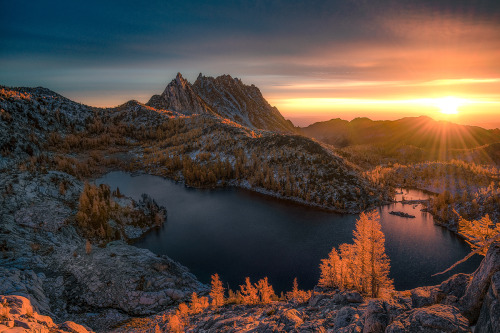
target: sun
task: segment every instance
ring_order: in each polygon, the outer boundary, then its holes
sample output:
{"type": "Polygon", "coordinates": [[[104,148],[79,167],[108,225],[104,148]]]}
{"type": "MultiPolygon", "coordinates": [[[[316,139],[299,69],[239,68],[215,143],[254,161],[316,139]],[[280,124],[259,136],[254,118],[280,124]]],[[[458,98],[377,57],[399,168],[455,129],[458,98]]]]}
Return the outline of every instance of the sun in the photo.
{"type": "Polygon", "coordinates": [[[433,104],[439,108],[441,113],[444,114],[449,115],[453,115],[458,114],[458,108],[466,103],[465,99],[458,98],[456,97],[449,96],[447,97],[439,98],[435,99],[435,101],[433,104]]]}

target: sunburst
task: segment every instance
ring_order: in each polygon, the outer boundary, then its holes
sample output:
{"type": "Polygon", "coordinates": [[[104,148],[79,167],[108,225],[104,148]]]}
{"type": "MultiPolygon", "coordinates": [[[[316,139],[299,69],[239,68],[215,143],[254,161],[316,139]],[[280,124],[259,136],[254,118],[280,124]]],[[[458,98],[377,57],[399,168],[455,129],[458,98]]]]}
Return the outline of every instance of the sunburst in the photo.
{"type": "Polygon", "coordinates": [[[449,96],[447,97],[437,98],[435,99],[433,104],[437,107],[438,107],[440,112],[443,114],[450,115],[454,115],[458,114],[459,110],[459,107],[465,104],[466,104],[467,100],[460,98],[449,96]]]}

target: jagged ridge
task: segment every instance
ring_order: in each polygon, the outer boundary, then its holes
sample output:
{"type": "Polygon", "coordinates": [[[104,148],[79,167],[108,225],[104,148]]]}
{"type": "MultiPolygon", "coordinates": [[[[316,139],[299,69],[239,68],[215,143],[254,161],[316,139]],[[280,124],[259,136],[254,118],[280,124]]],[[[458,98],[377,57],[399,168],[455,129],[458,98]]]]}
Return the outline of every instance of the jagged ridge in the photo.
{"type": "Polygon", "coordinates": [[[216,78],[203,76],[201,72],[194,84],[192,85],[178,73],[176,78],[169,83],[162,94],[152,96],[146,105],[161,109],[167,109],[188,114],[214,114],[226,119],[229,119],[244,126],[252,128],[291,133],[295,132],[293,124],[285,119],[276,108],[271,106],[264,98],[258,88],[253,85],[245,85],[239,78],[233,78],[229,75],[223,75],[216,78]]]}

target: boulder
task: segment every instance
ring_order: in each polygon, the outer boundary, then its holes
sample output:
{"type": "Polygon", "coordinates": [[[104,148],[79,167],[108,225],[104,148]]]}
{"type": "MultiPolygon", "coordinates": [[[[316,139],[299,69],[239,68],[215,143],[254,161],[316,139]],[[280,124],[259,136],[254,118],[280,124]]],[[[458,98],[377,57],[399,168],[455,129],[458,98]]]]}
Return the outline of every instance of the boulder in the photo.
{"type": "Polygon", "coordinates": [[[374,299],[369,301],[364,314],[364,318],[363,333],[380,333],[384,332],[386,327],[388,323],[388,317],[386,309],[384,305],[384,301],[378,299],[374,299]]]}
{"type": "Polygon", "coordinates": [[[484,299],[483,303],[478,320],[476,324],[475,332],[480,333],[491,333],[500,332],[500,272],[496,272],[492,277],[490,287],[484,299]]]}
{"type": "Polygon", "coordinates": [[[414,309],[404,313],[396,318],[395,321],[388,326],[385,332],[388,333],[401,333],[406,332],[413,333],[421,332],[434,333],[442,333],[451,332],[449,333],[471,332],[466,318],[461,315],[459,309],[455,307],[447,305],[436,304],[428,307],[414,309]]]}
{"type": "Polygon", "coordinates": [[[363,298],[359,292],[355,291],[347,291],[345,295],[346,301],[350,303],[361,303],[363,302],[363,298]]]}
{"type": "Polygon", "coordinates": [[[295,309],[288,309],[290,310],[283,311],[282,315],[281,313],[280,321],[285,324],[285,327],[291,329],[296,328],[303,324],[302,315],[295,309]]]}
{"type": "Polygon", "coordinates": [[[467,286],[471,279],[471,274],[458,273],[452,276],[443,282],[439,285],[439,289],[442,293],[460,298],[464,295],[467,288],[467,286]]]}
{"type": "Polygon", "coordinates": [[[328,298],[328,296],[324,294],[315,294],[309,299],[308,304],[311,307],[315,307],[319,305],[321,301],[328,298]]]}
{"type": "Polygon", "coordinates": [[[357,310],[352,307],[347,306],[342,308],[338,311],[338,312],[335,318],[335,330],[345,327],[349,325],[356,320],[357,310]]]}
{"type": "Polygon", "coordinates": [[[4,296],[0,296],[0,309],[2,316],[0,319],[0,332],[6,331],[9,332],[26,332],[26,330],[30,332],[47,332],[86,333],[91,332],[90,330],[73,322],[66,322],[58,326],[53,322],[52,318],[40,314],[36,312],[28,298],[21,296],[14,295],[4,296]]]}
{"type": "Polygon", "coordinates": [[[460,307],[464,316],[473,324],[478,320],[483,303],[483,301],[489,289],[493,275],[500,270],[500,242],[496,242],[491,245],[485,257],[482,261],[478,269],[474,273],[472,278],[468,284],[463,297],[460,300],[460,307]]]}
{"type": "Polygon", "coordinates": [[[411,290],[412,307],[417,308],[428,306],[434,304],[440,304],[457,305],[459,298],[463,296],[466,290],[467,286],[471,279],[471,275],[460,273],[451,277],[437,286],[428,286],[416,288],[411,290]]]}
{"type": "Polygon", "coordinates": [[[359,292],[358,291],[350,290],[344,290],[346,291],[341,291],[334,294],[332,299],[335,303],[340,304],[344,304],[346,305],[350,303],[361,303],[363,302],[363,298],[359,292]]]}
{"type": "Polygon", "coordinates": [[[109,242],[105,248],[95,247],[90,254],[85,254],[81,246],[81,256],[74,257],[68,254],[64,257],[60,254],[56,254],[62,267],[68,274],[64,281],[65,299],[75,300],[71,303],[73,312],[81,312],[91,308],[111,308],[118,309],[130,315],[149,315],[157,312],[181,300],[186,299],[194,292],[202,292],[209,289],[197,281],[195,277],[184,267],[166,257],[160,257],[147,250],[131,246],[122,241],[109,242]],[[158,272],[159,266],[166,267],[158,272]]]}
{"type": "Polygon", "coordinates": [[[431,305],[435,303],[434,297],[433,296],[431,292],[432,290],[430,289],[436,289],[438,288],[434,287],[424,286],[426,287],[422,287],[416,288],[411,290],[411,293],[412,307],[417,308],[418,308],[431,305]]]}

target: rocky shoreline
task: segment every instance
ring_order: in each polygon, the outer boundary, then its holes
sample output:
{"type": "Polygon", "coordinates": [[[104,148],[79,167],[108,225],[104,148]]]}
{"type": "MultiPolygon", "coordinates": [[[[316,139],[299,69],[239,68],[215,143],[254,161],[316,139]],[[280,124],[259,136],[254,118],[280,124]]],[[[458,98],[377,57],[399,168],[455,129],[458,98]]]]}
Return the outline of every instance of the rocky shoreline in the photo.
{"type": "MultiPolygon", "coordinates": [[[[219,308],[206,310],[199,314],[190,316],[185,332],[366,332],[385,332],[389,333],[418,332],[474,332],[478,333],[499,332],[500,325],[500,242],[491,246],[489,252],[476,272],[472,274],[456,274],[439,285],[416,288],[408,291],[397,291],[383,298],[374,299],[363,297],[356,291],[348,290],[326,290],[316,287],[312,296],[306,303],[297,304],[292,301],[274,302],[270,304],[253,306],[241,305],[229,305],[219,308]]],[[[151,332],[168,330],[168,316],[173,310],[167,310],[149,318],[130,322],[116,328],[114,332],[151,332]]]]}
{"type": "MultiPolygon", "coordinates": [[[[21,308],[30,308],[38,315],[30,317],[21,311],[10,310],[0,321],[0,325],[34,329],[46,325],[47,329],[72,332],[64,322],[77,322],[80,330],[87,329],[104,332],[114,330],[118,332],[153,332],[157,326],[165,331],[167,315],[181,302],[188,302],[193,291],[205,296],[209,288],[202,284],[184,267],[165,256],[159,256],[119,240],[102,245],[95,244],[89,252],[86,248],[85,239],[79,234],[72,221],[78,196],[84,186],[81,182],[64,173],[51,171],[45,174],[33,174],[26,172],[8,172],[0,181],[3,188],[10,188],[8,195],[3,194],[1,202],[2,222],[0,229],[0,294],[9,298],[3,303],[12,310],[19,303],[21,308]],[[60,192],[54,177],[67,183],[65,194],[60,192]],[[44,325],[39,316],[49,316],[44,325]]],[[[476,332],[492,332],[499,327],[500,244],[494,244],[478,270],[472,275],[458,274],[438,286],[418,288],[410,291],[396,292],[387,299],[367,299],[353,291],[324,290],[316,289],[312,298],[304,304],[282,301],[260,306],[228,305],[218,309],[213,309],[191,317],[188,331],[231,332],[236,330],[313,332],[322,330],[337,332],[411,332],[420,330],[450,332],[469,332],[471,323],[476,325],[476,332]]]]}
{"type": "Polygon", "coordinates": [[[26,172],[10,172],[1,174],[0,188],[9,189],[9,193],[2,195],[0,203],[1,218],[0,231],[0,295],[16,295],[25,297],[30,301],[34,312],[49,316],[56,322],[73,321],[86,325],[97,331],[107,331],[113,326],[134,316],[150,315],[187,299],[192,292],[205,292],[208,288],[199,282],[185,267],[165,256],[158,256],[147,250],[137,248],[122,239],[104,244],[93,244],[89,252],[86,247],[86,240],[80,235],[73,222],[79,195],[83,187],[82,183],[73,177],[60,172],[49,172],[45,174],[33,174],[26,172]],[[58,187],[62,179],[67,184],[65,193],[61,194],[58,187]],[[53,182],[55,176],[59,181],[53,182]]]}

